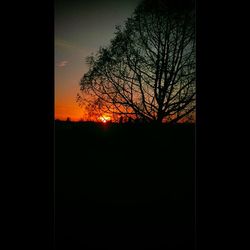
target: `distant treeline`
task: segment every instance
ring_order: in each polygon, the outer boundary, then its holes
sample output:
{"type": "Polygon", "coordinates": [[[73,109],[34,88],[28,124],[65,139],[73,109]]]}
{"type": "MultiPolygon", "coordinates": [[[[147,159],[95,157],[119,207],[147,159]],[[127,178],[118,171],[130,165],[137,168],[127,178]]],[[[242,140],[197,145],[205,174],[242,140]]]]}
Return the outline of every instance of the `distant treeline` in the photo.
{"type": "MultiPolygon", "coordinates": [[[[113,120],[107,121],[106,121],[105,125],[110,124],[153,124],[158,124],[157,120],[155,123],[153,122],[147,122],[143,120],[138,119],[132,120],[124,120],[120,119],[119,122],[111,121],[113,120]]],[[[74,121],[69,118],[68,118],[65,120],[55,119],[55,123],[62,124],[70,124],[68,123],[77,124],[102,124],[103,126],[103,122],[99,121],[88,121],[82,120],[74,121]]],[[[187,124],[194,125],[196,124],[194,122],[186,121],[187,122],[177,123],[173,124],[171,123],[171,126],[187,124]]],[[[170,127],[170,124],[166,123],[168,122],[166,122],[160,123],[164,125],[164,126],[169,125],[170,127]]]]}

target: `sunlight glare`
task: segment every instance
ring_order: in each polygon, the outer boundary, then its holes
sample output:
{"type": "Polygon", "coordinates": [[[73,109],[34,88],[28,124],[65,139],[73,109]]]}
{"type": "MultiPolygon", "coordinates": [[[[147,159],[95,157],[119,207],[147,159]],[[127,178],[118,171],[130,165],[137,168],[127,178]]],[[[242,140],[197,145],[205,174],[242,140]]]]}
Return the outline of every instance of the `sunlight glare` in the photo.
{"type": "Polygon", "coordinates": [[[106,122],[111,120],[112,119],[108,116],[102,115],[104,116],[99,117],[99,120],[104,123],[106,123],[106,122]]]}

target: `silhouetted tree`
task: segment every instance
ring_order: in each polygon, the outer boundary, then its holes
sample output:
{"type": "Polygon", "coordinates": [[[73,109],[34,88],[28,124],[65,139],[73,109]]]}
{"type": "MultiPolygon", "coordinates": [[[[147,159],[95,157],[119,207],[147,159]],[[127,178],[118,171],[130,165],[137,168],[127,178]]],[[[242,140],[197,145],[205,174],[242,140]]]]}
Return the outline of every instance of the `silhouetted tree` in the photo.
{"type": "Polygon", "coordinates": [[[102,112],[123,115],[135,119],[141,119],[145,121],[161,121],[176,122],[180,121],[195,111],[195,32],[194,1],[190,0],[145,0],[136,9],[132,17],[127,19],[124,27],[117,27],[114,38],[106,48],[100,48],[96,55],[88,57],[87,62],[89,66],[89,70],[82,78],[80,82],[81,90],[81,94],[78,94],[78,101],[83,104],[87,104],[91,106],[93,110],[101,110],[102,112]]]}
{"type": "Polygon", "coordinates": [[[129,117],[127,122],[130,124],[132,122],[132,118],[130,117],[129,117]]]}
{"type": "Polygon", "coordinates": [[[123,119],[122,115],[119,119],[119,122],[120,124],[123,123],[123,119]]]}

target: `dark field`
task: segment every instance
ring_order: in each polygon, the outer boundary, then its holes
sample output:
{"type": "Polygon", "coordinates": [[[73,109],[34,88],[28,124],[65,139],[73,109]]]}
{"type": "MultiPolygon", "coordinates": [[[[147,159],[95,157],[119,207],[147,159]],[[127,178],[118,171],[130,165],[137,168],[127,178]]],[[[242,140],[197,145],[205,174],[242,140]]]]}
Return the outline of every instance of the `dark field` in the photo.
{"type": "Polygon", "coordinates": [[[194,249],[194,202],[195,138],[195,130],[194,125],[157,126],[155,125],[103,124],[55,122],[55,217],[56,249],[87,249],[91,248],[108,249],[158,249],[194,249]]]}

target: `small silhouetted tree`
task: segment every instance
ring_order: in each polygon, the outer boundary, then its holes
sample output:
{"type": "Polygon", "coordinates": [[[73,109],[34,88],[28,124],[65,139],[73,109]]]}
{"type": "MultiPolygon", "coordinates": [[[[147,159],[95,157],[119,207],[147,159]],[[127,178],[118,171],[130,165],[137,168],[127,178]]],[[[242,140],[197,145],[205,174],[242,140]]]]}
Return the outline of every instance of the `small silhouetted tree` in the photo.
{"type": "Polygon", "coordinates": [[[124,27],[117,27],[115,35],[109,46],[100,49],[96,55],[87,58],[87,62],[89,66],[89,70],[82,78],[80,84],[82,93],[78,95],[78,101],[83,104],[88,104],[95,110],[101,110],[102,112],[123,115],[135,119],[141,119],[144,121],[166,121],[170,123],[178,122],[195,111],[195,32],[194,1],[190,0],[170,0],[166,1],[158,0],[145,0],[136,9],[132,17],[127,20],[124,27]]]}
{"type": "MultiPolygon", "coordinates": [[[[131,124],[132,122],[132,118],[130,117],[129,116],[127,123],[131,124]]],[[[136,120],[136,119],[135,118],[135,120],[136,120]]]]}
{"type": "Polygon", "coordinates": [[[119,122],[120,124],[123,123],[123,119],[122,115],[119,119],[119,122]]]}

